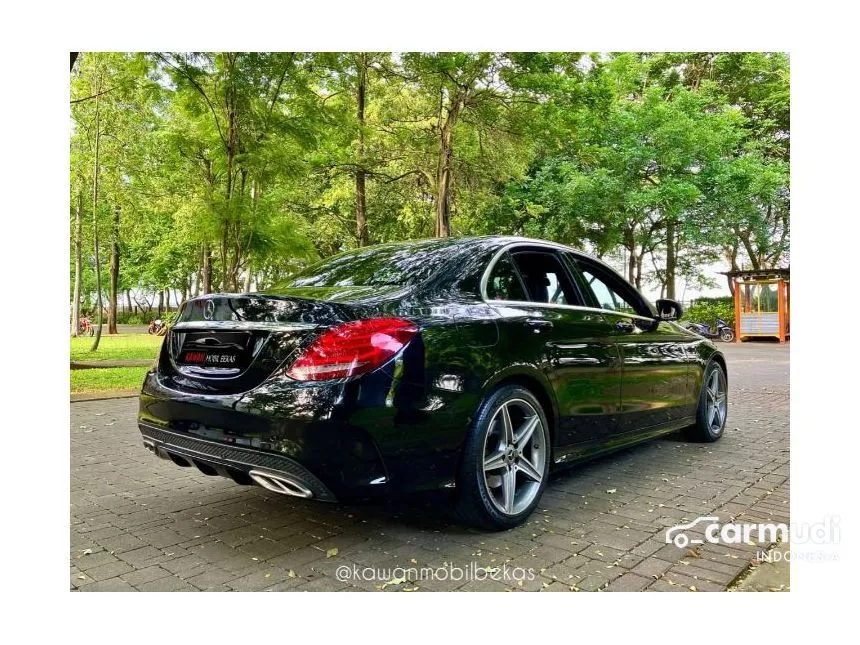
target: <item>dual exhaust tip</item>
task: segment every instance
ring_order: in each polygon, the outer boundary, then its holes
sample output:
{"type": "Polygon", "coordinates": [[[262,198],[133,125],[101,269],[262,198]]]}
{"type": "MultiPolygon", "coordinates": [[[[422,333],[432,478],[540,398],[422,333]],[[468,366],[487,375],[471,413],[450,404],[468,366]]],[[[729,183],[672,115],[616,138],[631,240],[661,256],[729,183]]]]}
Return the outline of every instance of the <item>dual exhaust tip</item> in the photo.
{"type": "Polygon", "coordinates": [[[255,469],[250,471],[248,474],[256,483],[270,491],[281,494],[305,498],[311,498],[313,495],[312,491],[299,481],[279,473],[275,474],[270,472],[255,469]]]}

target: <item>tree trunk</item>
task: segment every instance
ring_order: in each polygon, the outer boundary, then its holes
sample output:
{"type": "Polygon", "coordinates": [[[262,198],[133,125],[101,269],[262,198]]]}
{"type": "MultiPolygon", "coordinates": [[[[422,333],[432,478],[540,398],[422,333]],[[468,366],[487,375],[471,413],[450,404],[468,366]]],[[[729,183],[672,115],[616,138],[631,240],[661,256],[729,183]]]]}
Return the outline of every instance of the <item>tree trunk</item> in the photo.
{"type": "Polygon", "coordinates": [[[131,312],[133,308],[131,297],[130,290],[126,290],[126,301],[127,311],[131,312]]]}
{"type": "Polygon", "coordinates": [[[83,190],[79,187],[78,194],[78,200],[75,218],[75,274],[73,294],[72,316],[71,327],[71,335],[75,337],[79,335],[80,318],[80,306],[82,282],[82,229],[83,207],[83,190]]]}
{"type": "Polygon", "coordinates": [[[112,229],[109,286],[109,307],[108,334],[117,334],[118,283],[120,264],[120,249],[119,245],[120,227],[120,217],[121,211],[119,206],[116,206],[114,211],[113,230],[112,229]]]}
{"type": "Polygon", "coordinates": [[[248,294],[251,290],[252,276],[252,266],[250,258],[247,263],[244,284],[244,292],[248,294]]]}
{"type": "MultiPolygon", "coordinates": [[[[730,270],[734,271],[738,270],[737,261],[739,246],[737,238],[733,240],[732,246],[727,255],[727,259],[730,265],[730,270]]],[[[734,297],[734,281],[730,276],[726,276],[728,286],[731,296],[734,297]]]]}
{"type": "Polygon", "coordinates": [[[645,252],[644,245],[641,251],[636,258],[636,266],[635,285],[637,290],[641,291],[642,287],[642,268],[645,252]]]}
{"type": "Polygon", "coordinates": [[[667,237],[666,246],[666,273],[665,277],[666,291],[666,298],[671,299],[675,299],[676,246],[676,221],[672,218],[668,218],[666,225],[666,233],[667,237]]]}
{"type": "Polygon", "coordinates": [[[203,250],[202,279],[203,279],[202,290],[204,294],[208,294],[212,292],[212,260],[211,247],[206,243],[203,250]]]}
{"type": "Polygon", "coordinates": [[[99,319],[91,351],[97,351],[99,345],[103,327],[103,308],[98,233],[98,221],[97,217],[98,207],[99,164],[100,142],[100,98],[97,94],[102,90],[100,81],[97,85],[97,91],[95,110],[95,150],[93,168],[93,217],[94,239],[94,257],[96,278],[97,306],[99,319]]]}
{"type": "Polygon", "coordinates": [[[450,215],[451,213],[452,185],[453,131],[457,121],[461,105],[461,97],[456,96],[452,103],[440,132],[439,147],[439,155],[437,167],[437,192],[435,237],[446,237],[451,235],[450,215]]]}
{"type": "Polygon", "coordinates": [[[636,257],[636,246],[634,234],[632,227],[625,230],[624,236],[625,238],[624,246],[628,253],[628,281],[631,285],[635,283],[636,257]]]}
{"type": "Polygon", "coordinates": [[[157,315],[160,319],[163,313],[164,303],[164,290],[159,289],[158,296],[158,300],[157,315]]]}
{"type": "Polygon", "coordinates": [[[220,288],[222,292],[227,292],[230,271],[228,265],[227,251],[229,230],[233,216],[231,203],[233,192],[235,158],[237,151],[238,142],[236,89],[233,77],[233,70],[236,54],[226,53],[229,69],[229,77],[226,92],[227,124],[226,157],[225,191],[226,219],[222,224],[221,251],[221,261],[223,269],[220,288]]]}
{"type": "Polygon", "coordinates": [[[366,211],[366,171],[364,167],[364,156],[365,150],[364,139],[365,117],[365,101],[367,78],[367,53],[360,53],[358,62],[357,101],[358,149],[358,167],[355,174],[356,196],[356,222],[358,243],[359,247],[367,246],[369,242],[369,235],[367,230],[366,211]]]}

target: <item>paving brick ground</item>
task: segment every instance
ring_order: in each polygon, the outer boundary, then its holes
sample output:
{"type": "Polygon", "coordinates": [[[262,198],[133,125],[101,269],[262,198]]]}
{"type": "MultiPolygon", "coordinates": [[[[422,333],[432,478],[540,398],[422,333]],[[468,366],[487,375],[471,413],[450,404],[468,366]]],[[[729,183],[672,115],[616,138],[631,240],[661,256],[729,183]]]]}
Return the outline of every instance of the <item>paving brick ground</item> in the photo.
{"type": "Polygon", "coordinates": [[[729,364],[730,408],[726,435],[716,444],[692,444],[673,434],[554,476],[535,515],[528,524],[505,533],[479,533],[451,522],[438,498],[421,498],[377,505],[328,505],[279,496],[258,487],[243,487],[156,459],[143,449],[135,422],[137,403],[133,398],[71,403],[71,499],[70,588],[79,591],[314,590],[338,591],[517,590],[571,591],[723,591],[756,554],[757,545],[719,546],[707,544],[690,551],[664,542],[666,527],[714,514],[722,521],[789,521],[789,349],[785,344],[721,344],[729,364]],[[351,579],[339,580],[344,566],[351,579]]]}

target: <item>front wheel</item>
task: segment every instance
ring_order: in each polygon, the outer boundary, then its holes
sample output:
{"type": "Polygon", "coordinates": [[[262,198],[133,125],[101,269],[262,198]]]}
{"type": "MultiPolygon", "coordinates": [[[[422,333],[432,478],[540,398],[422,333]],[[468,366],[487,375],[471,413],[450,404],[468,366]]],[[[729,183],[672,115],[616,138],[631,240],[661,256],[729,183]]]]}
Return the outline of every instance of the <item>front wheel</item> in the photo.
{"type": "Polygon", "coordinates": [[[538,504],[548,477],[551,454],[549,429],[545,414],[540,403],[529,390],[514,384],[497,388],[484,400],[467,437],[460,473],[457,506],[461,519],[469,524],[496,530],[512,528],[524,522],[538,504]]]}
{"type": "Polygon", "coordinates": [[[720,333],[720,337],[723,342],[732,342],[735,337],[734,333],[731,329],[727,328],[723,328],[720,333]]]}
{"type": "Polygon", "coordinates": [[[91,337],[94,336],[95,330],[93,326],[89,326],[86,331],[87,335],[91,337]]]}
{"type": "Polygon", "coordinates": [[[722,435],[726,426],[728,401],[727,394],[727,381],[725,372],[719,363],[712,361],[705,370],[696,416],[696,423],[687,430],[688,436],[695,441],[710,442],[717,441],[722,435]]]}

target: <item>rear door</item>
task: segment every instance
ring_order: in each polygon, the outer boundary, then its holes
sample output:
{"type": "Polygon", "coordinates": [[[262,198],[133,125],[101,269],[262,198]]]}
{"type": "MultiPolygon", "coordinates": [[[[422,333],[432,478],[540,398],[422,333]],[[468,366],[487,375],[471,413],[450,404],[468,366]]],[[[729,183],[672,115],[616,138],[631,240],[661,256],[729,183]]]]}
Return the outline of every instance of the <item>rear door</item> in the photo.
{"type": "Polygon", "coordinates": [[[622,278],[602,264],[571,254],[587,297],[592,298],[592,305],[602,310],[612,324],[612,335],[618,347],[623,367],[621,382],[621,414],[617,428],[620,434],[636,432],[670,424],[689,415],[691,401],[689,360],[685,349],[691,338],[671,323],[657,322],[643,298],[622,278]]]}
{"type": "Polygon", "coordinates": [[[514,349],[515,355],[536,357],[537,366],[544,371],[554,391],[559,413],[559,432],[556,443],[561,446],[601,439],[616,432],[620,400],[620,367],[617,351],[611,338],[612,327],[601,313],[583,308],[582,295],[555,249],[525,246],[512,248],[497,260],[487,284],[487,301],[494,305],[502,318],[499,322],[500,342],[514,349]]]}

